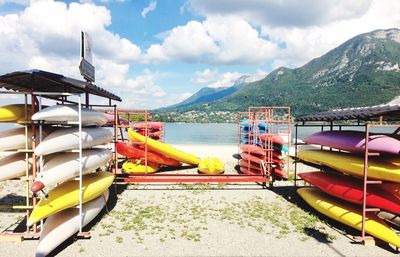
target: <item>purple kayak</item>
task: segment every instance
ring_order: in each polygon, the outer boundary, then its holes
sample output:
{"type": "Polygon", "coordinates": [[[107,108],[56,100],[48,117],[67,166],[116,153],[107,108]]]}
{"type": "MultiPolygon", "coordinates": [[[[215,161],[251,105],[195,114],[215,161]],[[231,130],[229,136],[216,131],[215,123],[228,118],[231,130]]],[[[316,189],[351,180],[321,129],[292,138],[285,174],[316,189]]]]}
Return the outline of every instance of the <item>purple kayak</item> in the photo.
{"type": "MultiPolygon", "coordinates": [[[[314,144],[347,151],[359,153],[363,153],[365,149],[365,133],[361,131],[342,130],[344,131],[326,131],[318,132],[306,137],[304,140],[307,144],[314,144]]],[[[396,154],[400,154],[400,141],[394,138],[387,135],[373,134],[369,134],[368,146],[369,152],[381,153],[396,154]]]]}

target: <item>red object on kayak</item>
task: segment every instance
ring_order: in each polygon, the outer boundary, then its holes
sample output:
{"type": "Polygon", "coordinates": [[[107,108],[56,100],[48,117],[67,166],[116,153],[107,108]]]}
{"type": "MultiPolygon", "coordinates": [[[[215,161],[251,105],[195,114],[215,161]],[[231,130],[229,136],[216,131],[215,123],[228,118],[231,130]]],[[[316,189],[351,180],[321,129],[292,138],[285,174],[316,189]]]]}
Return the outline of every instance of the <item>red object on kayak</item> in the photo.
{"type": "MultiPolygon", "coordinates": [[[[321,172],[311,172],[307,173],[302,173],[298,175],[307,182],[317,187],[326,193],[344,200],[350,202],[360,205],[362,205],[363,199],[363,186],[362,181],[348,176],[338,174],[321,172]]],[[[369,185],[367,188],[366,202],[368,206],[375,207],[395,213],[400,215],[400,203],[399,198],[383,189],[385,183],[380,185],[369,185]]]]}
{"type": "Polygon", "coordinates": [[[146,128],[150,130],[150,131],[154,131],[161,130],[163,127],[163,123],[161,122],[138,122],[140,123],[135,123],[133,126],[134,130],[145,130],[146,128]]]}
{"type": "MultiPolygon", "coordinates": [[[[116,145],[117,152],[127,157],[127,158],[138,159],[145,158],[145,152],[144,150],[126,143],[120,142],[119,141],[116,145]]],[[[148,150],[147,153],[147,157],[148,161],[159,164],[167,166],[180,166],[181,162],[148,150]]]]}

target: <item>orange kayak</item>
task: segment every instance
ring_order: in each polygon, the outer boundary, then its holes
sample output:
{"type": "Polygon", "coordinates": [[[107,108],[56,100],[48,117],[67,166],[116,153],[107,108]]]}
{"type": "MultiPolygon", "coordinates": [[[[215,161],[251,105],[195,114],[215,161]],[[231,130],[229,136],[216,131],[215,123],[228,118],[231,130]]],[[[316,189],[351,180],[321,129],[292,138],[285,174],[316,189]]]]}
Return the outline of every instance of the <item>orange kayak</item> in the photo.
{"type": "MultiPolygon", "coordinates": [[[[119,142],[116,145],[117,152],[127,157],[128,158],[136,159],[140,159],[145,158],[145,150],[138,147],[136,147],[127,143],[119,142]]],[[[153,151],[148,150],[147,153],[147,158],[149,162],[156,163],[161,165],[170,166],[180,166],[181,162],[178,161],[160,154],[152,152],[153,151]]]]}

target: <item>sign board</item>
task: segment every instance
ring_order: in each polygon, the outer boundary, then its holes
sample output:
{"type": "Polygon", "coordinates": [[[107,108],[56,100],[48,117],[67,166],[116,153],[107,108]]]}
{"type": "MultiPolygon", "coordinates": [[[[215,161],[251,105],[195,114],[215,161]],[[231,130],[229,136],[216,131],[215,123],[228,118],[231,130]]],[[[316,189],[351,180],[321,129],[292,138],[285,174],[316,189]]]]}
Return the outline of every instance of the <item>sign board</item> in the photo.
{"type": "Polygon", "coordinates": [[[81,74],[87,81],[94,82],[95,80],[95,69],[93,65],[92,43],[92,41],[90,37],[87,32],[81,32],[81,59],[80,63],[79,68],[81,74]]]}

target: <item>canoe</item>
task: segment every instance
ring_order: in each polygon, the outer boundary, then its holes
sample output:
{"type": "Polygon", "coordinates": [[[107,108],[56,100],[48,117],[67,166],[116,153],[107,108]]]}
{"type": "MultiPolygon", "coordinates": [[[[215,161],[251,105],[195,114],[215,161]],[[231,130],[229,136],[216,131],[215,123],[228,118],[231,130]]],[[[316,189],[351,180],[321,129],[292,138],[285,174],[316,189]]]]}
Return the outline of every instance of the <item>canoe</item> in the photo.
{"type": "MultiPolygon", "coordinates": [[[[115,121],[115,117],[114,114],[104,113],[103,113],[105,116],[107,120],[107,124],[111,125],[115,124],[114,119],[115,121]]],[[[129,121],[127,119],[119,117],[118,120],[118,124],[121,125],[129,125],[129,121]]]]}
{"type": "MultiPolygon", "coordinates": [[[[80,220],[79,215],[79,208],[70,208],[48,217],[43,226],[40,237],[35,256],[38,257],[43,257],[49,255],[54,249],[79,231],[80,220]]],[[[109,196],[109,190],[107,189],[104,194],[91,201],[88,202],[82,205],[83,226],[85,226],[97,216],[104,207],[109,196]]]]}
{"type": "Polygon", "coordinates": [[[271,175],[276,179],[274,180],[286,180],[288,179],[288,175],[287,174],[280,165],[277,165],[276,167],[272,169],[271,175]]]}
{"type": "Polygon", "coordinates": [[[123,163],[122,168],[127,174],[139,174],[154,173],[159,170],[160,167],[159,166],[155,164],[151,164],[145,165],[138,163],[126,161],[126,162],[123,163]]]}
{"type": "MultiPolygon", "coordinates": [[[[349,202],[362,205],[363,201],[363,185],[362,181],[351,177],[333,173],[317,172],[300,173],[299,176],[305,181],[317,187],[321,190],[328,194],[349,202]]],[[[375,207],[395,213],[400,214],[400,199],[394,195],[380,188],[381,185],[369,185],[367,188],[367,193],[366,202],[368,206],[375,207]]]]}
{"type": "MultiPolygon", "coordinates": [[[[79,153],[61,153],[63,154],[58,154],[47,161],[43,167],[43,171],[39,173],[36,179],[32,184],[31,189],[32,192],[37,192],[42,189],[52,187],[59,183],[61,183],[74,177],[79,176],[79,153]]],[[[112,156],[112,152],[107,149],[92,149],[88,150],[82,150],[82,174],[86,174],[90,173],[95,172],[97,168],[101,167],[108,163],[112,156]]]]}
{"type": "MultiPolygon", "coordinates": [[[[116,145],[117,152],[127,157],[128,158],[136,159],[140,159],[145,158],[145,151],[137,146],[133,146],[130,144],[122,142],[118,142],[116,145]]],[[[180,162],[174,159],[166,157],[160,154],[153,152],[148,149],[147,153],[147,157],[148,161],[162,165],[169,166],[180,166],[181,164],[180,162]]]]}
{"type": "Polygon", "coordinates": [[[240,166],[248,169],[249,168],[253,169],[254,170],[258,170],[260,172],[262,171],[262,167],[260,163],[257,163],[242,159],[239,162],[239,164],[240,166]]]}
{"type": "Polygon", "coordinates": [[[240,166],[240,172],[247,175],[260,175],[263,173],[260,170],[247,167],[243,166],[240,166]]]}
{"type": "Polygon", "coordinates": [[[196,165],[196,166],[200,163],[200,159],[193,155],[186,153],[175,148],[167,144],[154,140],[150,138],[147,138],[143,136],[129,128],[128,131],[128,136],[131,141],[135,143],[140,142],[144,143],[147,142],[148,148],[152,151],[166,156],[176,160],[180,162],[192,165],[196,165]]]}
{"type": "MultiPolygon", "coordinates": [[[[26,174],[26,158],[25,153],[14,153],[0,159],[0,181],[16,178],[23,176],[26,174]]],[[[29,171],[31,168],[31,158],[29,158],[28,167],[29,171]]]]}
{"type": "MultiPolygon", "coordinates": [[[[361,210],[353,206],[353,205],[334,198],[324,193],[316,188],[302,188],[297,190],[298,194],[312,207],[319,212],[339,222],[356,229],[361,230],[362,228],[362,217],[361,210]]],[[[365,231],[370,235],[380,239],[396,247],[400,247],[400,237],[383,221],[375,214],[369,213],[367,216],[365,223],[365,231]]]]}
{"type": "MultiPolygon", "coordinates": [[[[79,146],[79,132],[78,128],[74,127],[75,128],[65,128],[59,129],[51,133],[46,137],[42,141],[35,149],[34,151],[37,156],[47,155],[52,153],[71,150],[78,150],[79,146]]],[[[105,144],[111,142],[113,138],[113,133],[110,129],[104,128],[82,128],[82,147],[83,149],[92,147],[98,145],[105,144]]]]}
{"type": "MultiPolygon", "coordinates": [[[[245,160],[250,160],[252,162],[257,163],[261,163],[261,160],[267,160],[267,157],[265,157],[257,155],[249,154],[244,152],[240,154],[241,158],[245,160]]],[[[277,164],[280,163],[284,163],[284,161],[283,159],[279,159],[279,156],[274,156],[273,154],[272,158],[272,162],[277,164]]]]}
{"type": "MultiPolygon", "coordinates": [[[[307,162],[320,164],[331,168],[341,172],[360,177],[363,177],[364,169],[364,157],[360,155],[350,154],[351,153],[336,152],[320,150],[306,150],[298,153],[298,158],[302,160],[307,162]]],[[[370,157],[368,164],[368,177],[374,179],[390,181],[395,182],[400,182],[400,166],[395,165],[392,163],[385,161],[384,157],[374,158],[370,157]]]]}
{"type": "Polygon", "coordinates": [[[397,228],[400,228],[400,216],[396,214],[391,213],[386,211],[379,211],[378,213],[377,211],[377,216],[382,219],[383,219],[390,224],[397,226],[397,228]]]}
{"type": "Polygon", "coordinates": [[[161,122],[141,122],[133,124],[133,128],[136,130],[143,130],[148,129],[150,131],[157,131],[162,129],[163,127],[163,123],[161,122]]]}
{"type": "MultiPolygon", "coordinates": [[[[79,118],[78,107],[69,105],[55,105],[43,109],[40,111],[32,115],[32,120],[38,121],[39,120],[49,123],[59,123],[78,122],[79,118]]],[[[101,126],[107,124],[107,117],[101,112],[86,108],[81,108],[81,118],[82,126],[101,126]]]]}
{"type": "MultiPolygon", "coordinates": [[[[46,198],[41,199],[34,208],[27,222],[27,226],[30,226],[49,216],[66,209],[70,208],[79,204],[79,180],[70,180],[61,184],[49,192],[46,198]]],[[[97,172],[83,176],[82,185],[82,190],[83,192],[82,197],[83,203],[87,202],[96,198],[105,192],[114,180],[114,174],[107,172],[97,172]]]]}
{"type": "Polygon", "coordinates": [[[274,144],[283,145],[284,143],[282,137],[276,134],[260,134],[259,136],[260,138],[263,142],[265,145],[269,140],[274,144]]]}
{"type": "Polygon", "coordinates": [[[266,130],[268,128],[268,124],[264,122],[260,121],[257,121],[257,122],[253,120],[250,125],[248,120],[244,120],[240,122],[240,126],[245,129],[247,128],[251,128],[258,127],[256,128],[266,130]]]}
{"type": "Polygon", "coordinates": [[[400,184],[398,183],[385,182],[380,185],[372,185],[375,186],[380,186],[381,189],[386,191],[396,196],[399,200],[400,202],[400,184]]]}
{"type": "MultiPolygon", "coordinates": [[[[160,132],[162,131],[148,131],[147,133],[148,135],[146,136],[148,136],[154,139],[158,139],[160,138],[162,133],[160,132]]],[[[146,135],[146,132],[145,130],[138,130],[140,131],[136,131],[140,134],[144,136],[146,135]]]]}
{"type": "Polygon", "coordinates": [[[201,161],[198,166],[198,169],[201,173],[206,174],[212,174],[210,175],[217,174],[222,174],[224,171],[224,165],[222,161],[217,158],[206,158],[202,160],[201,161]]]}
{"type": "MultiPolygon", "coordinates": [[[[0,132],[0,151],[16,150],[21,149],[25,149],[26,140],[27,138],[28,145],[28,149],[31,149],[32,145],[32,135],[30,127],[28,130],[27,136],[26,138],[25,132],[25,128],[23,127],[17,127],[19,128],[14,128],[6,130],[0,132]]],[[[42,129],[42,138],[46,137],[49,133],[49,129],[42,129]]],[[[39,132],[37,129],[37,137],[39,140],[39,132]]]]}
{"type": "MultiPolygon", "coordinates": [[[[357,131],[346,130],[344,131],[326,131],[318,132],[306,137],[304,140],[307,144],[315,144],[337,149],[358,153],[363,153],[365,150],[365,132],[357,131]]],[[[370,152],[384,153],[393,154],[400,154],[400,141],[387,135],[370,134],[368,140],[368,148],[370,152]]]]}
{"type": "Polygon", "coordinates": [[[17,128],[10,129],[3,131],[0,132],[0,151],[14,150],[21,149],[25,149],[26,143],[26,139],[27,139],[28,145],[28,149],[32,148],[31,147],[32,141],[32,134],[30,129],[28,129],[27,137],[25,135],[25,128],[23,127],[19,127],[17,128]]]}
{"type": "MultiPolygon", "coordinates": [[[[25,121],[25,104],[13,104],[11,105],[0,106],[0,122],[18,122],[25,121]]],[[[31,111],[30,105],[27,105],[28,111],[28,115],[27,120],[30,120],[31,116],[31,111]]]]}

